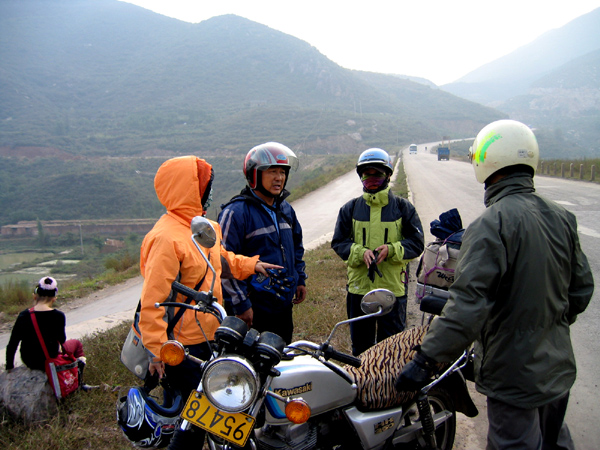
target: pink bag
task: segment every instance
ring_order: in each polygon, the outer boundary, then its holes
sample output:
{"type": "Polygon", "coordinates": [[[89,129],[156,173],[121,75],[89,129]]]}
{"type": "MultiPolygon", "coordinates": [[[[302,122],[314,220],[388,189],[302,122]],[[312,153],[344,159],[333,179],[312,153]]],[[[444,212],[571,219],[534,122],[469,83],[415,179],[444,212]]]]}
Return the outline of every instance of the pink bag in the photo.
{"type": "Polygon", "coordinates": [[[71,354],[64,352],[59,354],[54,358],[50,358],[44,341],[38,326],[34,309],[30,308],[29,310],[34,328],[36,332],[46,359],[45,364],[45,369],[48,379],[57,399],[64,398],[79,388],[79,374],[78,363],[75,357],[71,354]]]}

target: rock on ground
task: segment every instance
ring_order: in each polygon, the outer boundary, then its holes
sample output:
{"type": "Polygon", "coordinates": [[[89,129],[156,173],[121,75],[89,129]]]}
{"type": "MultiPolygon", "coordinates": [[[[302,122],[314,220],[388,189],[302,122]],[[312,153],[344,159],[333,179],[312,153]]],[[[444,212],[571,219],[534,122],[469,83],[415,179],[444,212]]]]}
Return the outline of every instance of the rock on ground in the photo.
{"type": "Polygon", "coordinates": [[[25,423],[29,424],[47,422],[58,410],[58,406],[56,398],[47,380],[47,376],[44,372],[37,370],[32,370],[24,366],[18,366],[9,372],[7,371],[0,372],[0,409],[4,410],[12,417],[17,420],[21,420],[25,423]]]}

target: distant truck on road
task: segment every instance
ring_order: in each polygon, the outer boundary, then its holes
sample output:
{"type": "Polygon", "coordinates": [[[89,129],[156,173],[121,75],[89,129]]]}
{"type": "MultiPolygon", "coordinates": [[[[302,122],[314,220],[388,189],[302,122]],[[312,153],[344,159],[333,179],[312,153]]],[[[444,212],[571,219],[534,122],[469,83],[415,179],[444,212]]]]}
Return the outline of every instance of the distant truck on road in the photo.
{"type": "Polygon", "coordinates": [[[438,161],[445,160],[449,160],[450,151],[448,147],[443,147],[439,146],[437,150],[437,157],[438,161]]]}
{"type": "Polygon", "coordinates": [[[409,147],[409,154],[417,154],[417,145],[415,144],[411,144],[409,147]]]}

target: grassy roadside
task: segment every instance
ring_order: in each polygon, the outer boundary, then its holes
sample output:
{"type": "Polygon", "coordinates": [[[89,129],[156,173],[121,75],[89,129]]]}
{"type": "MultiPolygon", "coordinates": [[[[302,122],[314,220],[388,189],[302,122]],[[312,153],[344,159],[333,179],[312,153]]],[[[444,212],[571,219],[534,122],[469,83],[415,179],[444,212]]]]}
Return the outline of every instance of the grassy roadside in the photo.
{"type": "MultiPolygon", "coordinates": [[[[115,406],[119,397],[125,394],[130,386],[139,384],[139,380],[127,371],[119,361],[120,349],[128,331],[129,324],[125,323],[107,331],[89,336],[82,340],[88,361],[84,376],[87,384],[101,386],[89,392],[78,392],[63,403],[59,409],[59,413],[46,424],[27,426],[15,422],[4,414],[0,415],[0,448],[27,450],[77,450],[81,449],[112,450],[131,448],[130,444],[123,436],[116,423],[115,406]]],[[[345,319],[345,265],[327,244],[307,253],[306,260],[309,279],[309,295],[306,301],[295,309],[295,339],[305,339],[321,341],[326,338],[336,322],[345,319]]],[[[349,351],[349,331],[343,328],[337,333],[334,344],[349,351]]]]}

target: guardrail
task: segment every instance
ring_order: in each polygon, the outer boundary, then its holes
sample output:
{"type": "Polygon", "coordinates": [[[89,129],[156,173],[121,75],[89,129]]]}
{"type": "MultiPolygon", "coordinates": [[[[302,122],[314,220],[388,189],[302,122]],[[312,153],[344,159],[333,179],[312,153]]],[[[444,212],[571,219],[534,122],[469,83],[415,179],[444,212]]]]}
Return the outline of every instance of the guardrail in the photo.
{"type": "Polygon", "coordinates": [[[594,165],[589,166],[589,173],[584,164],[580,164],[576,171],[576,164],[572,163],[568,164],[568,169],[566,169],[566,163],[548,162],[541,161],[540,165],[540,169],[539,173],[548,175],[559,176],[563,178],[577,178],[581,180],[588,179],[591,181],[595,181],[596,166],[594,165]],[[587,174],[589,178],[585,178],[587,174]]]}

